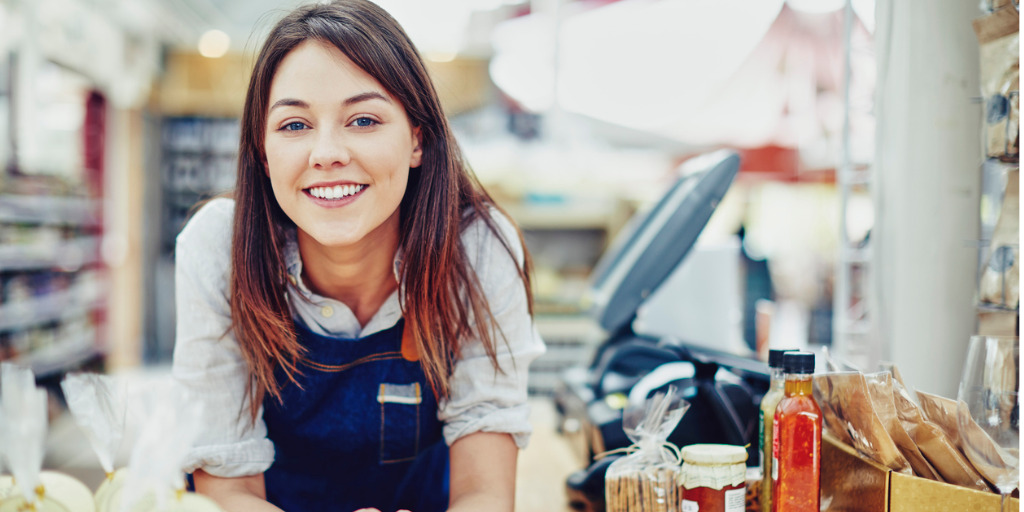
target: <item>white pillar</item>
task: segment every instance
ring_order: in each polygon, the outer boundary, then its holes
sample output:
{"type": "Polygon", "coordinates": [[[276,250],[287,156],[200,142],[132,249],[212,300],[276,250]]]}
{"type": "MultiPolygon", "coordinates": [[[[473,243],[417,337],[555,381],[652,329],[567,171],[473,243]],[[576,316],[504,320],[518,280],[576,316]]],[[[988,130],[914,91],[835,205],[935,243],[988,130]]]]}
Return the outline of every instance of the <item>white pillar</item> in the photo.
{"type": "Polygon", "coordinates": [[[872,234],[876,297],[875,317],[883,354],[900,367],[909,385],[917,389],[955,398],[968,336],[975,332],[976,316],[974,305],[982,155],[980,143],[981,118],[978,45],[970,22],[981,15],[977,2],[958,0],[878,0],[875,37],[878,66],[876,157],[874,176],[876,224],[872,234]]]}

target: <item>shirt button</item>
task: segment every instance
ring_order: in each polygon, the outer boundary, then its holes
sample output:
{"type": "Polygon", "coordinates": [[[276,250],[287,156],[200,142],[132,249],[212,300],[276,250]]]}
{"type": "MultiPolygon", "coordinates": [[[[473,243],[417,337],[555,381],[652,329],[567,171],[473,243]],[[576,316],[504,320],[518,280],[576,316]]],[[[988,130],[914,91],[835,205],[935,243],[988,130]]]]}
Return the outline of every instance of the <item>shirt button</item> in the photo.
{"type": "Polygon", "coordinates": [[[330,306],[324,306],[321,310],[321,315],[326,318],[329,318],[333,316],[334,312],[333,308],[330,306]]]}

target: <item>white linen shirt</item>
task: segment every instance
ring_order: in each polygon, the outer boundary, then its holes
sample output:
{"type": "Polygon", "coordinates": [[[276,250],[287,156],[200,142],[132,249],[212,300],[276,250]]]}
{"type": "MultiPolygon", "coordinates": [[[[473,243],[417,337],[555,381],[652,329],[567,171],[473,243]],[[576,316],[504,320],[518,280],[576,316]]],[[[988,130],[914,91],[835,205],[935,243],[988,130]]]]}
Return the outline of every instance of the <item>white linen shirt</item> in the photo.
{"type": "MultiPolygon", "coordinates": [[[[232,228],[235,200],[218,198],[201,208],[178,235],[176,247],[176,290],[177,328],[172,371],[176,380],[204,402],[204,429],[188,455],[184,469],[190,472],[197,468],[220,477],[234,477],[260,474],[272,465],[275,452],[260,410],[254,425],[250,424],[249,401],[244,389],[250,372],[231,330],[229,306],[232,228]]],[[[546,350],[529,314],[525,292],[515,265],[522,266],[523,252],[512,223],[494,209],[491,216],[516,256],[514,262],[499,240],[481,220],[471,224],[462,235],[464,247],[504,339],[493,333],[501,372],[496,371],[479,339],[465,340],[452,371],[450,397],[439,404],[438,417],[443,423],[444,440],[450,445],[462,436],[479,431],[512,434],[518,447],[525,448],[531,431],[527,401],[527,376],[529,364],[546,350]]],[[[402,317],[398,291],[394,292],[365,326],[361,326],[350,309],[340,301],[318,295],[307,288],[301,279],[302,263],[293,231],[285,244],[284,253],[289,283],[286,294],[295,320],[319,335],[358,339],[394,326],[402,317]]]]}

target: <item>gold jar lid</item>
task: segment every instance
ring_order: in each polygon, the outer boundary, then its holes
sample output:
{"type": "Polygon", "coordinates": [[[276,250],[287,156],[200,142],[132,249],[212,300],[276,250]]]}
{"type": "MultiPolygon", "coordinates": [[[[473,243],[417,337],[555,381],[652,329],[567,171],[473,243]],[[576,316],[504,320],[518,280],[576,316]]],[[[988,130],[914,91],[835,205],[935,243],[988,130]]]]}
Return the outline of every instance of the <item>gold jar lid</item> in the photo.
{"type": "Polygon", "coordinates": [[[748,453],[744,447],[735,445],[717,444],[694,444],[683,447],[681,451],[682,458],[685,463],[701,465],[727,465],[743,463],[748,459],[748,453]]]}

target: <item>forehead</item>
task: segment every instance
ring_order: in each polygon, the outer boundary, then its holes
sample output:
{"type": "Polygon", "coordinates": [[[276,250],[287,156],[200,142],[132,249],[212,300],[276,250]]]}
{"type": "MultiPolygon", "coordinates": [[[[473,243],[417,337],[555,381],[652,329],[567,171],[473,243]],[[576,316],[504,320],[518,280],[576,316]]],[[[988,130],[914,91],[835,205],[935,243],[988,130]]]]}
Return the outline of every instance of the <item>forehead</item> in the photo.
{"type": "Polygon", "coordinates": [[[289,52],[282,60],[275,71],[270,88],[270,104],[281,98],[294,98],[309,102],[323,99],[329,101],[333,98],[345,98],[364,92],[375,91],[394,99],[381,84],[336,47],[318,40],[308,40],[301,43],[289,52]]]}

